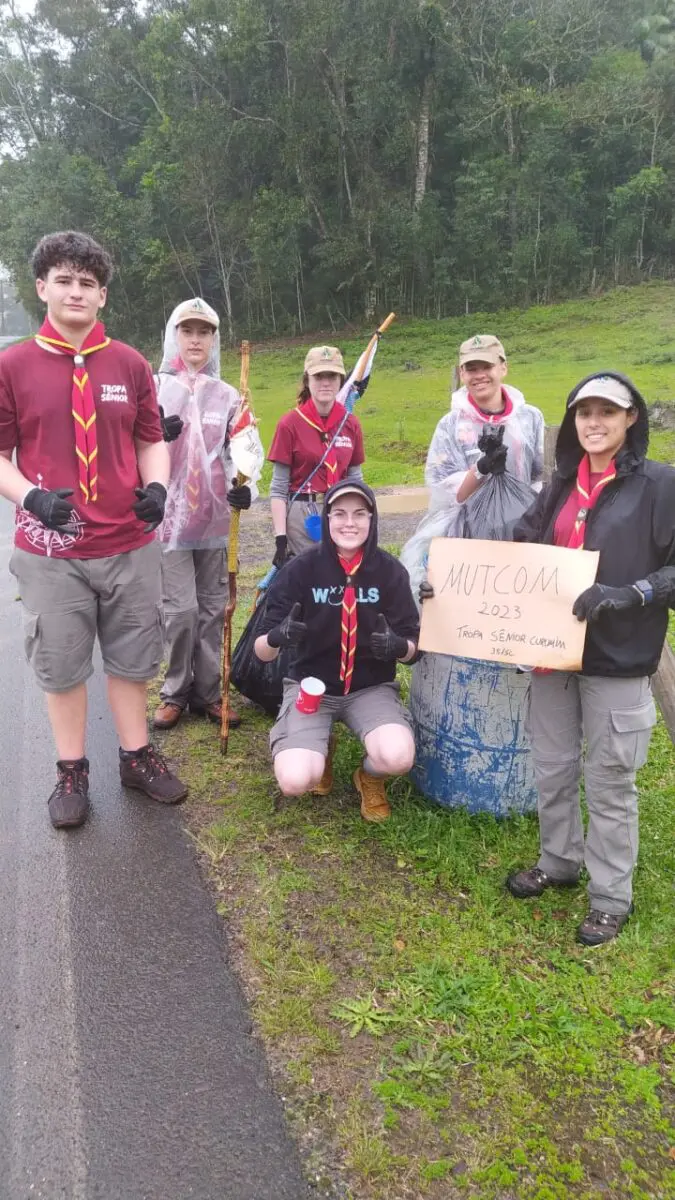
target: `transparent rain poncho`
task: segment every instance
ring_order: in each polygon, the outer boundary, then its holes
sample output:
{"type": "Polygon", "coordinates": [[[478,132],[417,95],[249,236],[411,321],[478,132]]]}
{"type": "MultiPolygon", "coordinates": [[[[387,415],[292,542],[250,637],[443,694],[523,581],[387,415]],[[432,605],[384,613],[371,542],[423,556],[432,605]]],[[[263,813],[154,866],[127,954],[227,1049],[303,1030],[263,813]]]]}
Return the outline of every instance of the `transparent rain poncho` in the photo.
{"type": "MultiPolygon", "coordinates": [[[[167,446],[172,460],[164,520],[159,531],[160,540],[167,549],[208,549],[223,547],[229,533],[231,511],[226,496],[236,479],[237,469],[231,456],[230,437],[240,406],[239,392],[220,378],[220,336],[216,330],[208,362],[198,373],[186,367],[179,355],[175,322],[176,308],[166,326],[163,357],[158,378],[158,400],[166,416],[179,415],[185,425],[178,438],[167,446]]],[[[265,459],[257,429],[248,432],[259,448],[258,461],[248,484],[254,500],[258,494],[256,484],[265,459]]]]}
{"type": "Polygon", "coordinates": [[[433,435],[426,461],[425,482],[430,491],[429,509],[402,551],[401,561],[409,572],[413,593],[416,598],[420,582],[425,578],[430,541],[435,537],[469,537],[508,540],[513,524],[528,507],[541,487],[544,447],[544,418],[539,410],[527,404],[521,392],[505,384],[503,388],[512,404],[510,413],[495,416],[494,422],[487,422],[470,402],[466,386],[452,394],[450,411],[441,418],[433,435]],[[488,478],[469,499],[461,503],[457,501],[457,492],[466,472],[482,457],[478,444],[483,430],[490,424],[504,426],[503,443],[508,449],[505,475],[488,478]]]}

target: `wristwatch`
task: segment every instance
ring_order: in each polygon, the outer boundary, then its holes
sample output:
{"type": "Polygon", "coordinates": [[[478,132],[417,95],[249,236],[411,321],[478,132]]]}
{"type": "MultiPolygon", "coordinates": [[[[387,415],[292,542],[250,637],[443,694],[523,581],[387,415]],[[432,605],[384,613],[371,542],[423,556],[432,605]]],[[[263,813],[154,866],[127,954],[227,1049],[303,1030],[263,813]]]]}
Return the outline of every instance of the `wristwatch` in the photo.
{"type": "Polygon", "coordinates": [[[653,600],[653,588],[647,579],[637,580],[632,586],[640,593],[642,600],[642,604],[643,606],[652,602],[653,600]]]}

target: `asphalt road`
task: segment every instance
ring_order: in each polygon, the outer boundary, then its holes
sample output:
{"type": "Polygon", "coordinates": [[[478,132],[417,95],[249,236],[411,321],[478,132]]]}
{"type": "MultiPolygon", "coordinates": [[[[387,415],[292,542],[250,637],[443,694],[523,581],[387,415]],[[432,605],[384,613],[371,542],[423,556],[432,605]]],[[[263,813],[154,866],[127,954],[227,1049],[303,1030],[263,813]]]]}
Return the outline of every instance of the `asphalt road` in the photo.
{"type": "Polygon", "coordinates": [[[90,683],[89,749],[93,814],[81,831],[55,832],[49,825],[46,800],[54,782],[54,754],[42,698],[23,659],[16,586],[7,569],[11,546],[12,510],[0,503],[0,747],[0,1200],[308,1200],[296,1151],[288,1137],[260,1047],[252,1037],[246,1007],[228,964],[226,940],[181,824],[180,813],[123,791],[119,782],[116,739],[107,715],[100,673],[90,683]]]}

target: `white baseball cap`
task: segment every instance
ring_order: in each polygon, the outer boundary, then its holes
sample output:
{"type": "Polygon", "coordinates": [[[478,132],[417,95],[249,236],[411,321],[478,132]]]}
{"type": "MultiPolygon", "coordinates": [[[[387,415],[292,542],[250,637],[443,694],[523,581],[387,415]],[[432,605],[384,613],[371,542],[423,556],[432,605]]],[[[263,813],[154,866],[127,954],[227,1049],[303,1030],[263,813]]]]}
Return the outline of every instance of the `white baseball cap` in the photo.
{"type": "Polygon", "coordinates": [[[346,482],[343,486],[338,488],[329,496],[329,506],[332,507],[335,502],[341,497],[352,494],[359,497],[372,513],[373,509],[373,503],[370,497],[361,489],[346,482]]]}
{"type": "Polygon", "coordinates": [[[587,381],[579,390],[567,406],[572,407],[582,400],[590,398],[604,399],[624,409],[629,409],[635,407],[633,397],[629,388],[619,380],[609,376],[598,375],[587,381]]]}
{"type": "Polygon", "coordinates": [[[219,326],[219,318],[214,309],[199,297],[186,301],[179,305],[174,313],[174,324],[177,326],[190,320],[195,320],[203,322],[218,330],[219,326]]]}

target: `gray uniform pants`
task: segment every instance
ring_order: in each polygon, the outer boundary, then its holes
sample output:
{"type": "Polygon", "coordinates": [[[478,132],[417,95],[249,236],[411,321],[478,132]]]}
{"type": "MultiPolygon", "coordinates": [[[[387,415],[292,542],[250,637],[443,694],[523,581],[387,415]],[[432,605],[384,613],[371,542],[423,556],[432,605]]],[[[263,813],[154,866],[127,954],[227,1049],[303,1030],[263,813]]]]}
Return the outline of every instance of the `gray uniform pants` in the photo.
{"type": "Polygon", "coordinates": [[[321,499],[315,502],[293,501],[287,505],[287,535],[289,552],[294,555],[299,554],[306,550],[317,546],[318,542],[312,540],[306,531],[304,523],[307,515],[314,513],[321,514],[323,506],[323,500],[321,499]]]}
{"type": "Polygon", "coordinates": [[[162,588],[165,622],[165,654],[167,661],[167,671],[160,697],[184,708],[191,700],[204,706],[220,699],[221,685],[221,652],[224,612],[228,595],[226,549],[162,550],[162,588]]]}
{"type": "Polygon", "coordinates": [[[652,728],[657,716],[647,677],[624,679],[555,672],[532,676],[528,722],[538,794],[541,852],[538,866],[550,876],[560,879],[576,878],[583,863],[588,871],[591,908],[620,915],[629,910],[632,898],[632,876],[638,853],[638,815],[636,771],[646,760],[652,728]],[[587,743],[583,768],[589,819],[585,848],[579,796],[583,740],[587,743]]]}

